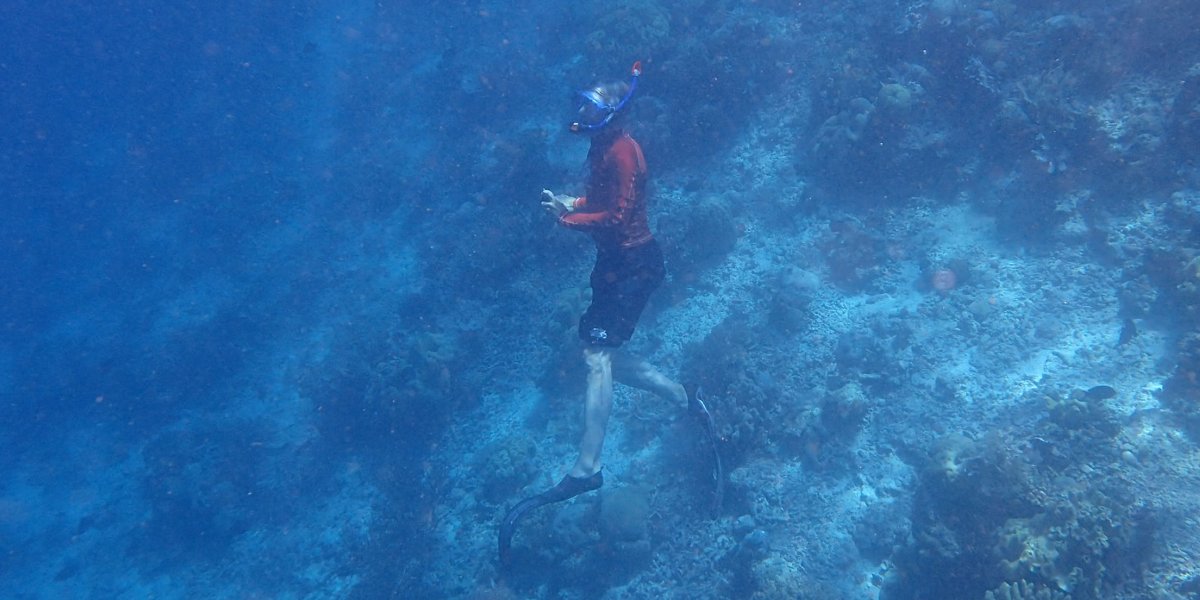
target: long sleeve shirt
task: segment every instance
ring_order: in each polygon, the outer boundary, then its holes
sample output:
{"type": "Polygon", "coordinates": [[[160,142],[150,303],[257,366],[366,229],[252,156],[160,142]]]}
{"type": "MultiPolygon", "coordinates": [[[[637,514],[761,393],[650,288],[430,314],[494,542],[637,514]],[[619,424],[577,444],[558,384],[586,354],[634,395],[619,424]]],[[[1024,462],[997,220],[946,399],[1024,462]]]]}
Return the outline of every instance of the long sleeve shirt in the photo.
{"type": "Polygon", "coordinates": [[[654,239],[648,224],[646,201],[646,163],[639,144],[623,130],[601,138],[594,138],[588,157],[590,171],[585,195],[575,201],[572,211],[564,214],[560,219],[561,225],[590,233],[600,251],[633,248],[654,239]]]}

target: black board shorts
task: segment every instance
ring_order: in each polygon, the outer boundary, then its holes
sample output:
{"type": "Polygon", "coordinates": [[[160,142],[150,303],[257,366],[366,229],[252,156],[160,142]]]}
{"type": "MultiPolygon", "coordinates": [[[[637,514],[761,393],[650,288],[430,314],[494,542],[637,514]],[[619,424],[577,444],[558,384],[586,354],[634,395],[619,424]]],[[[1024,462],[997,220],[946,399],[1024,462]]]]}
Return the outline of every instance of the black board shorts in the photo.
{"type": "Polygon", "coordinates": [[[611,250],[600,250],[590,278],[592,293],[591,303],[580,319],[579,326],[579,337],[591,346],[618,347],[631,338],[638,320],[651,294],[659,287],[665,275],[663,255],[656,240],[651,240],[634,248],[611,250]]]}

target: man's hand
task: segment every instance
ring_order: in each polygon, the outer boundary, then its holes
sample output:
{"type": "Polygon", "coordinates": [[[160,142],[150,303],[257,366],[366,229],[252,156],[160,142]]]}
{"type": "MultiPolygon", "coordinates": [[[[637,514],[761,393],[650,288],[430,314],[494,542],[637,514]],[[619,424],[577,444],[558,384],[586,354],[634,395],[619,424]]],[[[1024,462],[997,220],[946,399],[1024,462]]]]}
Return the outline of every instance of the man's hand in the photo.
{"type": "Polygon", "coordinates": [[[562,194],[555,194],[549,190],[543,189],[541,196],[541,204],[546,211],[556,218],[560,218],[565,214],[572,211],[576,198],[562,194]]]}

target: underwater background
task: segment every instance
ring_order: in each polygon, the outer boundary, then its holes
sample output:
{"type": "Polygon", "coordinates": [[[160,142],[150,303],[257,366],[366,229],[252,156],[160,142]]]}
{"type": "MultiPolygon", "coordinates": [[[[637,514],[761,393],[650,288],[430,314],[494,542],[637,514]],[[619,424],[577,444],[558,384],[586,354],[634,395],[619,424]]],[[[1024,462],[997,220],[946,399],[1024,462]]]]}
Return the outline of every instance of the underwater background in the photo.
{"type": "Polygon", "coordinates": [[[0,27],[0,276],[0,598],[587,598],[1178,599],[1200,597],[1200,7],[1186,0],[1079,2],[1016,0],[441,2],[76,3],[8,0],[0,27]],[[554,225],[537,204],[542,188],[582,194],[587,141],[566,131],[572,92],[597,81],[623,80],[636,59],[645,67],[629,119],[650,165],[651,219],[669,270],[629,346],[675,378],[704,385],[716,420],[727,478],[724,502],[714,509],[711,456],[684,408],[618,385],[605,455],[605,488],[538,512],[521,526],[507,569],[496,561],[496,527],[508,507],[556,482],[576,455],[585,374],[574,327],[587,302],[592,241],[554,225]]]}

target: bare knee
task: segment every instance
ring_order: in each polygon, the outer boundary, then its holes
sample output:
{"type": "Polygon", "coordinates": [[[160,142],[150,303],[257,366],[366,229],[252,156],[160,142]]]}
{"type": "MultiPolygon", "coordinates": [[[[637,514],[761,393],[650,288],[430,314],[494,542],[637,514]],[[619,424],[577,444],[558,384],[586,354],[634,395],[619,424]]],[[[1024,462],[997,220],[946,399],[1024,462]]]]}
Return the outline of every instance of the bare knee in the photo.
{"type": "Polygon", "coordinates": [[[590,348],[585,348],[584,353],[585,361],[588,367],[590,373],[602,373],[611,372],[612,366],[612,355],[610,350],[606,349],[590,348]]]}

